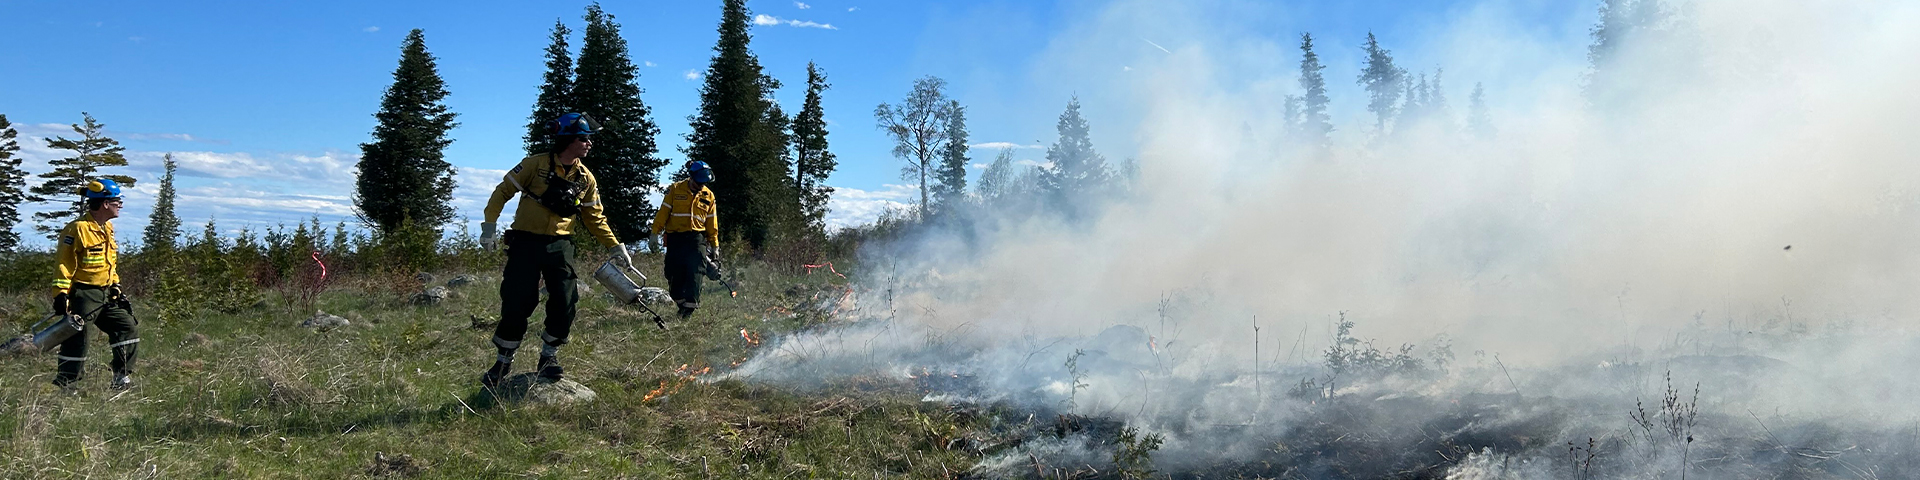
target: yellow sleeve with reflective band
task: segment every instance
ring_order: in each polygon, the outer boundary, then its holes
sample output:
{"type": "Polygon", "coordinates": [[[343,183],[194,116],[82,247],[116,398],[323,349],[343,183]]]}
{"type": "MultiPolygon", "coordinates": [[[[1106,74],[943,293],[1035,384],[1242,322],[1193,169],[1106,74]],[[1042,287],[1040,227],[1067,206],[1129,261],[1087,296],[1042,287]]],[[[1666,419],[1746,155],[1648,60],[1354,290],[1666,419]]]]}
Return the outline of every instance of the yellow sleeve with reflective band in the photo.
{"type": "Polygon", "coordinates": [[[590,233],[604,246],[611,247],[620,243],[611,229],[597,190],[597,181],[590,171],[585,169],[585,165],[579,165],[582,170],[580,178],[585,182],[585,196],[580,206],[580,216],[590,233]]]}
{"type": "Polygon", "coordinates": [[[719,230],[717,216],[717,201],[712,201],[713,195],[709,190],[702,187],[702,196],[709,198],[710,203],[715,206],[714,211],[709,214],[706,219],[705,232],[709,244],[717,250],[719,246],[719,230]]]}
{"type": "Polygon", "coordinates": [[[665,233],[672,208],[670,201],[674,187],[679,184],[671,184],[665,189],[650,230],[652,235],[661,235],[665,233]]]}
{"type": "Polygon", "coordinates": [[[503,176],[501,183],[496,186],[483,211],[483,218],[485,223],[497,223],[499,217],[504,208],[505,203],[513,197],[515,193],[526,190],[522,187],[528,183],[534,169],[526,168],[524,158],[521,163],[517,165],[503,176]]]}
{"type": "Polygon", "coordinates": [[[76,223],[70,223],[60,231],[56,238],[57,246],[55,258],[56,262],[56,277],[52,283],[53,294],[67,293],[71,291],[73,278],[80,270],[83,251],[79,230],[76,223]]]}

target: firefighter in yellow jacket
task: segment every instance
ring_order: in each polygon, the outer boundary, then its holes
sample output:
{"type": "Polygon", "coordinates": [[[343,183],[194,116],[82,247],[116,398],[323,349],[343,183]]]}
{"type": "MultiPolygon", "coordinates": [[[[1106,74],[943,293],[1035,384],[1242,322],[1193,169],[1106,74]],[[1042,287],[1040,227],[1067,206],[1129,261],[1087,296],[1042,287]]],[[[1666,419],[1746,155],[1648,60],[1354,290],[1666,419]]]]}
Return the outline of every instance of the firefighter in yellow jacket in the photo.
{"type": "Polygon", "coordinates": [[[117,245],[111,220],[118,217],[122,206],[121,189],[113,180],[104,178],[91,181],[80,189],[87,211],[78,219],[65,226],[57,236],[57,275],[53,283],[53,307],[56,314],[80,316],[82,330],[61,343],[57,357],[58,365],[53,384],[69,388],[83,378],[88,347],[85,326],[94,326],[107,334],[113,357],[111,364],[114,375],[109,387],[119,390],[131,387],[139,339],[131,306],[121,289],[117,269],[117,245]]]}
{"type": "Polygon", "coordinates": [[[719,233],[715,196],[705,185],[714,181],[713,171],[705,162],[692,161],[687,164],[687,179],[674,183],[668,187],[652,225],[652,231],[661,235],[666,247],[664,273],[669,283],[669,294],[676,304],[681,318],[688,318],[699,306],[701,283],[699,276],[711,266],[717,275],[719,233]]]}
{"type": "Polygon", "coordinates": [[[548,294],[542,348],[537,369],[541,377],[558,380],[564,371],[557,359],[558,348],[568,342],[569,331],[575,317],[578,296],[575,284],[578,277],[573,266],[574,245],[569,238],[575,226],[575,216],[599,243],[609,248],[615,259],[631,266],[631,259],[608,224],[592,173],[580,161],[591,150],[592,119],[582,114],[568,113],[549,123],[552,151],[523,158],[495,189],[484,210],[481,241],[487,247],[494,245],[496,222],[507,200],[520,193],[520,198],[513,221],[504,235],[507,259],[500,288],[503,309],[492,342],[497,348],[496,362],[481,376],[483,386],[494,387],[510,373],[512,358],[524,338],[532,312],[539,302],[539,285],[543,277],[548,294]]]}

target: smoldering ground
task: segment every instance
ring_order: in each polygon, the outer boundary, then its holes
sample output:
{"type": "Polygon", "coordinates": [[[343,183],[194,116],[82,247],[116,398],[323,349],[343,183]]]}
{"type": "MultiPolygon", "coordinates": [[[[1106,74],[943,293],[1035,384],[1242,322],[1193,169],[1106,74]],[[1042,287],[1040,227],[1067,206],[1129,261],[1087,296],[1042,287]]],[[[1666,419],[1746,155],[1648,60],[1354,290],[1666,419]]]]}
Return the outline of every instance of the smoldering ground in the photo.
{"type": "MultiPolygon", "coordinates": [[[[1045,58],[1076,58],[1036,69],[1035,78],[1074,85],[1089,105],[1112,102],[1094,135],[1103,146],[1123,142],[1141,165],[1130,192],[1072,219],[986,209],[964,226],[926,231],[869,251],[859,276],[859,309],[844,326],[781,339],[729,377],[804,387],[847,376],[879,375],[922,384],[930,396],[993,417],[996,431],[964,442],[981,451],[980,476],[1114,475],[1117,422],[1166,439],[1151,457],[1155,468],[1178,477],[1411,478],[1903,478],[1920,471],[1916,396],[1920,340],[1913,331],[1920,274],[1920,97],[1919,4],[1887,1],[1700,1],[1665,4],[1668,13],[1590,65],[1584,20],[1542,25],[1510,16],[1520,3],[1470,3],[1400,44],[1398,60],[1411,70],[1443,65],[1453,112],[1378,130],[1357,99],[1335,101],[1332,141],[1322,150],[1293,138],[1281,113],[1299,58],[1288,37],[1249,37],[1242,4],[1124,1],[1093,8],[1049,46],[1045,58]],[[1460,132],[1466,90],[1485,83],[1498,134],[1481,138],[1460,132]],[[1127,63],[1129,75],[1090,74],[1096,59],[1127,63]],[[1165,39],[1166,51],[1130,49],[1146,34],[1165,39]]],[[[1354,58],[1349,40],[1321,43],[1329,84],[1351,84],[1354,58]]]]}

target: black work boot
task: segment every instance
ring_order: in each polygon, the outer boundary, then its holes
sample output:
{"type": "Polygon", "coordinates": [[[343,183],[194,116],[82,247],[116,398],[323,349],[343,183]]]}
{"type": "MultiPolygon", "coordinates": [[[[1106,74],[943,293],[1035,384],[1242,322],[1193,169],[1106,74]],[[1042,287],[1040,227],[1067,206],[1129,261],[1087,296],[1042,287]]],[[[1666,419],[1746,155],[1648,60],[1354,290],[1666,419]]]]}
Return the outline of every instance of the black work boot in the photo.
{"type": "Polygon", "coordinates": [[[131,373],[125,372],[115,374],[110,384],[110,389],[117,391],[131,389],[134,385],[131,373]]]}
{"type": "Polygon", "coordinates": [[[559,380],[563,378],[564,373],[564,369],[559,363],[557,359],[557,355],[542,355],[539,359],[537,370],[540,377],[550,380],[559,380]]]}
{"type": "Polygon", "coordinates": [[[511,373],[512,354],[510,350],[502,349],[502,353],[497,356],[496,361],[481,377],[481,382],[484,387],[491,388],[496,386],[511,373]]]}

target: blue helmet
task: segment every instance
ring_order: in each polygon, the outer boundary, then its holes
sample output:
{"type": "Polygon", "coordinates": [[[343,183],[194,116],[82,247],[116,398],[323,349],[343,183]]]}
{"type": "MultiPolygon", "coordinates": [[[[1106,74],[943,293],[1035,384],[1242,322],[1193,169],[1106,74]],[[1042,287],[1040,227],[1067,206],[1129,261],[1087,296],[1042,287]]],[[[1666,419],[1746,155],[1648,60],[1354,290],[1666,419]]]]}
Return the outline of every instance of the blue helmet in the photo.
{"type": "Polygon", "coordinates": [[[121,188],[116,182],[108,178],[99,178],[88,183],[81,188],[81,193],[85,198],[92,199],[108,199],[119,198],[121,195],[121,188]]]}
{"type": "Polygon", "coordinates": [[[714,176],[711,168],[704,161],[692,161],[687,164],[687,168],[689,176],[694,182],[703,184],[713,182],[714,176]]]}
{"type": "Polygon", "coordinates": [[[565,113],[547,124],[551,136],[575,136],[590,135],[594,133],[596,121],[588,115],[583,113],[565,113]]]}

